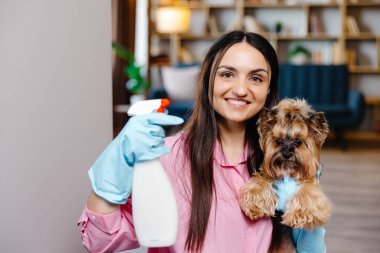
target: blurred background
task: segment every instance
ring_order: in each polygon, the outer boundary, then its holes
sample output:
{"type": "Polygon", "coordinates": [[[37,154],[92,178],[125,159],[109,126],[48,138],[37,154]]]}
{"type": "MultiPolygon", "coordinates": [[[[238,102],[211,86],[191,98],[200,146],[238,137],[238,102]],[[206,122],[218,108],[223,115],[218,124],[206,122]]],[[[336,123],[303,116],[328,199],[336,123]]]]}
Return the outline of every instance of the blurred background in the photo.
{"type": "MultiPolygon", "coordinates": [[[[280,61],[280,97],[303,97],[317,110],[325,112],[331,131],[322,151],[324,169],[321,183],[334,205],[334,213],[327,227],[326,239],[328,252],[380,252],[380,135],[380,14],[380,1],[338,0],[122,0],[65,0],[0,0],[0,167],[2,173],[0,177],[0,252],[86,252],[81,245],[79,229],[76,223],[85,205],[90,188],[87,171],[104,148],[117,134],[128,120],[126,112],[131,103],[143,99],[167,97],[171,100],[170,113],[187,119],[193,105],[196,84],[201,62],[207,50],[217,37],[229,30],[238,29],[259,33],[266,37],[276,50],[280,61]]],[[[146,252],[145,248],[129,252],[146,252]]],[[[178,129],[169,129],[168,133],[173,133],[178,129]]]]}

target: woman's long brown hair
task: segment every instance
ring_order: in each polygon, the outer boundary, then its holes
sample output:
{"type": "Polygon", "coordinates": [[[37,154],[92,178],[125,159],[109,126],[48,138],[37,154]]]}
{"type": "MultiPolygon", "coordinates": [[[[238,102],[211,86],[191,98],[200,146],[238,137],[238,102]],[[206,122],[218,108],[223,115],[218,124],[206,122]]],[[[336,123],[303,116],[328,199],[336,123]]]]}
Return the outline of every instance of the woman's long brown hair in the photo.
{"type": "MultiPolygon", "coordinates": [[[[265,103],[265,107],[270,107],[277,103],[278,99],[278,63],[277,56],[274,49],[266,39],[259,35],[254,33],[248,33],[241,31],[232,31],[220,37],[209,50],[202,65],[198,83],[198,89],[195,106],[192,114],[186,126],[187,137],[185,141],[185,153],[188,157],[191,166],[191,211],[186,242],[186,250],[193,252],[200,252],[203,246],[212,203],[212,197],[214,193],[213,164],[213,154],[215,141],[220,139],[216,115],[212,105],[213,87],[217,67],[226,51],[234,44],[244,41],[261,52],[266,59],[271,69],[270,90],[265,103]]],[[[247,121],[245,138],[248,147],[247,168],[251,175],[261,164],[264,157],[260,148],[256,124],[259,113],[247,121]]]]}

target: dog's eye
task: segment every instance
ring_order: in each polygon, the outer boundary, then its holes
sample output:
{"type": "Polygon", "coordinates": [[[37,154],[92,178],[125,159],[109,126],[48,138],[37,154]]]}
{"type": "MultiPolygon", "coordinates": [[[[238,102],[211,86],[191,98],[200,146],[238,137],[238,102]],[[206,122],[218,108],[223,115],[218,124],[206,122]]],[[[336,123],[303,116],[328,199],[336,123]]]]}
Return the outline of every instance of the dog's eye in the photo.
{"type": "Polygon", "coordinates": [[[302,143],[302,141],[298,139],[297,139],[293,142],[296,147],[300,146],[302,143]]]}
{"type": "Polygon", "coordinates": [[[284,142],[282,140],[278,139],[275,141],[277,145],[281,145],[280,146],[284,144],[284,142]]]}

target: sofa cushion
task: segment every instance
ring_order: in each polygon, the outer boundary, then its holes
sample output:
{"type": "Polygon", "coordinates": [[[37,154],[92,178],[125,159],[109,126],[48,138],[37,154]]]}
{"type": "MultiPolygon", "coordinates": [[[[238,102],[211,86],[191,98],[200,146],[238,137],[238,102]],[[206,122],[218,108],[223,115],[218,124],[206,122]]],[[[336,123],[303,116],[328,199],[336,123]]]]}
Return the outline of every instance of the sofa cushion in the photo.
{"type": "Polygon", "coordinates": [[[340,105],[318,104],[312,104],[312,106],[314,110],[324,112],[326,118],[339,117],[345,118],[346,117],[351,117],[352,115],[352,113],[350,109],[347,105],[340,105]]]}
{"type": "Polygon", "coordinates": [[[197,87],[197,83],[200,70],[199,64],[194,66],[186,67],[162,67],[162,73],[163,85],[168,94],[171,101],[175,102],[180,101],[184,101],[189,102],[194,101],[195,96],[197,87]]]}
{"type": "Polygon", "coordinates": [[[280,98],[289,97],[293,97],[306,98],[310,104],[320,104],[339,105],[347,103],[349,88],[348,71],[346,65],[310,65],[312,64],[303,65],[281,64],[280,67],[279,85],[280,98]]]}
{"type": "Polygon", "coordinates": [[[171,103],[171,104],[168,108],[170,115],[172,115],[184,118],[185,120],[189,117],[194,105],[194,102],[174,102],[176,103],[171,103]]]}

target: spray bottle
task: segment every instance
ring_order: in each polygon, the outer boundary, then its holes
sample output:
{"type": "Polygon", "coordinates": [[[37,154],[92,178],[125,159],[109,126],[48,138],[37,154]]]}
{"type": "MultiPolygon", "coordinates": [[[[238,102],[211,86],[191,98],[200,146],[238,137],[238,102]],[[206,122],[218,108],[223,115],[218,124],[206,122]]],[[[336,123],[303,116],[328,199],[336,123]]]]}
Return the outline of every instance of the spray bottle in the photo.
{"type": "MultiPolygon", "coordinates": [[[[165,247],[173,245],[176,240],[178,228],[178,211],[174,192],[169,179],[159,159],[157,158],[152,160],[136,163],[134,167],[134,172],[132,190],[132,200],[133,222],[137,238],[140,245],[146,247],[165,247]]],[[[132,116],[146,114],[154,112],[164,113],[166,107],[170,105],[169,99],[155,99],[151,100],[140,101],[133,104],[128,111],[128,115],[132,116]]]]}

